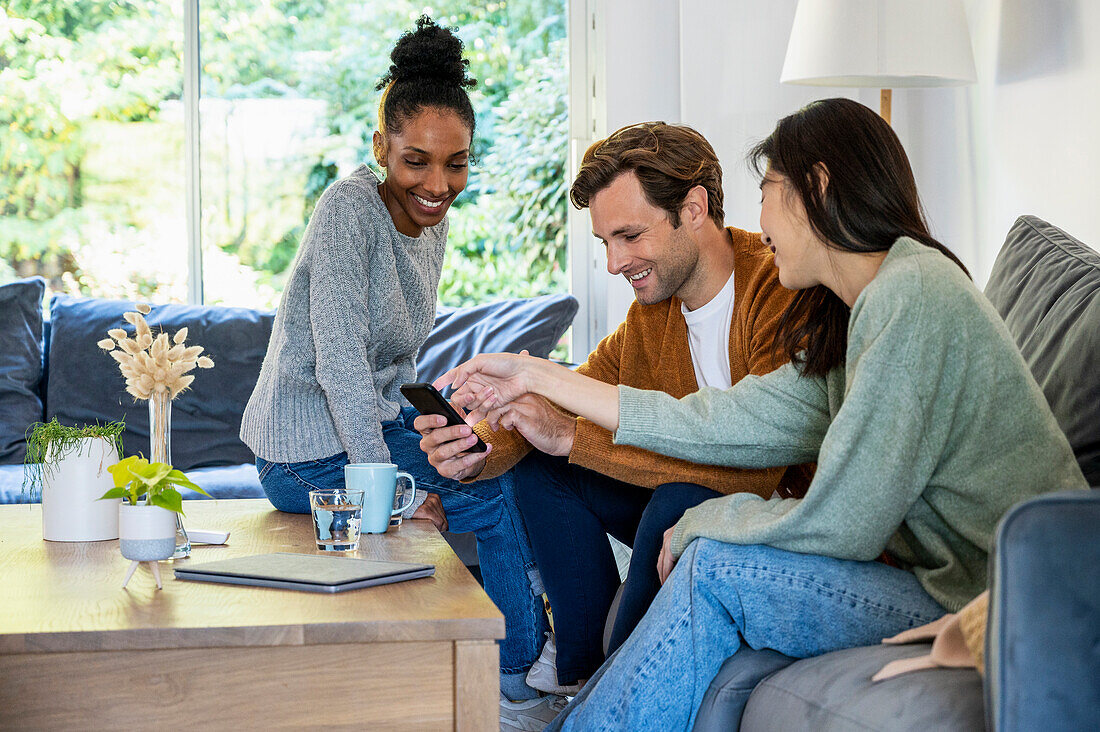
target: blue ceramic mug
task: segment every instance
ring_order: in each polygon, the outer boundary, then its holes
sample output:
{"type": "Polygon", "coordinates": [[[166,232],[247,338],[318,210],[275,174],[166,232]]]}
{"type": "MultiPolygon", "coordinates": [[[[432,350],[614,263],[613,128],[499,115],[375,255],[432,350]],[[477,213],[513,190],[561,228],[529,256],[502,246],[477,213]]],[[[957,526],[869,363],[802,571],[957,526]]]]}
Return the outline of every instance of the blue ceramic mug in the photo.
{"type": "Polygon", "coordinates": [[[350,463],[344,466],[346,488],[363,491],[363,499],[361,533],[385,533],[389,525],[391,516],[398,515],[411,506],[415,499],[416,488],[414,479],[409,473],[397,471],[397,465],[390,463],[350,463]],[[408,479],[412,489],[406,492],[407,500],[399,507],[394,507],[398,477],[408,479]]]}

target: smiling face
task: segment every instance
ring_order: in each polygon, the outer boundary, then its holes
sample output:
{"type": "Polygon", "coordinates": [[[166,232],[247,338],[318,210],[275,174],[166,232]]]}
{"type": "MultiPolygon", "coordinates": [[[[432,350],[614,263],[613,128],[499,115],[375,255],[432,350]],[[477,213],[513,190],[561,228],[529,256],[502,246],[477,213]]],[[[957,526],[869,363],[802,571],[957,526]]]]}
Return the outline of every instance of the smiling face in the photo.
{"type": "Polygon", "coordinates": [[[699,246],[684,223],[673,229],[666,211],[647,202],[638,177],[632,172],[626,172],[614,179],[612,183],[592,196],[589,205],[594,235],[603,241],[607,250],[607,271],[613,275],[623,275],[633,287],[636,299],[643,304],[654,304],[679,293],[692,276],[699,261],[699,246]]]}
{"type": "Polygon", "coordinates": [[[786,178],[769,168],[761,182],[761,208],[760,223],[764,241],[773,250],[775,264],[779,271],[779,280],[784,287],[794,290],[812,287],[822,283],[822,272],[831,264],[827,262],[828,250],[812,230],[804,207],[796,192],[791,189],[786,178]]]}
{"type": "Polygon", "coordinates": [[[457,195],[467,184],[471,131],[458,115],[448,110],[427,108],[406,120],[399,133],[375,134],[374,145],[379,164],[386,169],[386,177],[380,187],[380,193],[398,231],[410,237],[419,237],[423,229],[440,223],[457,195]]]}

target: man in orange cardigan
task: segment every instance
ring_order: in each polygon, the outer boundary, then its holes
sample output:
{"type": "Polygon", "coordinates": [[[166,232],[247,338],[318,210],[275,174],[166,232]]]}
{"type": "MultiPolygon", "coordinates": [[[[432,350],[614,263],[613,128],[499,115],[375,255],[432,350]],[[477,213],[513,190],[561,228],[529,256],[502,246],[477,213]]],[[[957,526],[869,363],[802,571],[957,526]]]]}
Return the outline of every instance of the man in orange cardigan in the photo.
{"type": "MultiPolygon", "coordinates": [[[[678,398],[705,386],[725,389],[746,376],[766,374],[786,360],[774,346],[776,327],[795,294],[780,285],[770,252],[757,235],[724,225],[720,164],[710,144],[692,128],[656,122],[625,127],[588,149],[570,193],[574,206],[590,209],[593,231],[607,246],[608,273],[626,277],[636,297],[623,323],[602,341],[577,371],[609,383],[664,391],[678,398]]],[[[584,419],[561,412],[539,397],[530,396],[505,419],[507,430],[491,431],[484,421],[475,426],[444,427],[443,417],[421,416],[415,422],[430,462],[442,476],[460,480],[488,479],[514,469],[517,499],[554,615],[555,633],[526,679],[530,686],[552,693],[574,693],[603,660],[602,630],[620,579],[606,533],[633,547],[629,572],[611,640],[611,651],[624,641],[645,612],[660,586],[655,567],[664,532],[688,509],[709,498],[744,490],[763,496],[803,494],[810,480],[807,468],[745,470],[692,463],[613,443],[611,433],[584,419]],[[491,447],[487,453],[465,452],[475,442],[474,431],[491,447]]]]}

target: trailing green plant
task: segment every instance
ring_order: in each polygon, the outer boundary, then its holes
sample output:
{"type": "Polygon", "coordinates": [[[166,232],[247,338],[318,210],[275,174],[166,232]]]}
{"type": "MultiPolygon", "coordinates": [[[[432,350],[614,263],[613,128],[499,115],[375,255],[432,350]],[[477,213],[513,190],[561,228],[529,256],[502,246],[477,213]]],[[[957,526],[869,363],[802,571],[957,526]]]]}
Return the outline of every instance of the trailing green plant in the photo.
{"type": "Polygon", "coordinates": [[[132,505],[136,506],[141,498],[145,497],[145,505],[155,505],[183,515],[182,504],[182,496],[174,486],[189,489],[210,497],[202,488],[192,482],[180,471],[168,464],[159,462],[151,463],[142,457],[130,456],[107,468],[114,478],[114,487],[105,493],[99,500],[124,498],[132,505]]]}
{"type": "Polygon", "coordinates": [[[104,438],[113,445],[117,458],[122,456],[122,435],[126,424],[122,421],[80,427],[61,425],[55,417],[49,423],[34,423],[26,432],[27,449],[24,460],[24,479],[22,492],[29,495],[31,501],[39,500],[43,479],[66,457],[76,451],[83,440],[90,438],[104,438]]]}

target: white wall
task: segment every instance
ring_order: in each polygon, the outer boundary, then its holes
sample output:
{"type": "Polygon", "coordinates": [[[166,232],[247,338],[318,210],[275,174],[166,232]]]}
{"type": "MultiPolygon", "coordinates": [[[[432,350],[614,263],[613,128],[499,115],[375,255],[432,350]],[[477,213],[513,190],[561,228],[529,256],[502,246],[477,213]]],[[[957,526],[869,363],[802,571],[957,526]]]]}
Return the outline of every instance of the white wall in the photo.
{"type": "MultiPolygon", "coordinates": [[[[605,71],[606,94],[605,103],[606,120],[603,135],[639,121],[660,120],[672,123],[680,121],[681,78],[679,61],[681,32],[679,27],[678,4],[675,0],[606,0],[605,71]]],[[[633,290],[623,277],[612,277],[604,272],[610,280],[607,287],[607,325],[609,333],[623,320],[633,299],[633,290]]],[[[605,257],[601,266],[607,267],[605,257]]]]}
{"type": "Polygon", "coordinates": [[[754,231],[759,230],[759,184],[746,168],[745,155],[750,147],[770,133],[779,119],[815,99],[842,96],[877,104],[877,92],[848,89],[779,85],[787,41],[798,0],[682,0],[681,5],[681,120],[701,132],[712,143],[723,165],[726,223],[754,231]]]}
{"type": "Polygon", "coordinates": [[[1011,223],[1021,214],[1036,214],[1095,248],[1100,248],[1100,83],[1100,46],[1085,41],[1100,35],[1100,4],[1094,0],[968,0],[967,6],[979,83],[965,90],[961,104],[946,90],[910,91],[905,118],[910,155],[933,225],[946,243],[958,249],[979,283],[984,283],[1011,223]]]}
{"type": "MultiPolygon", "coordinates": [[[[1100,44],[1085,42],[1100,35],[1100,3],[1095,0],[965,0],[979,79],[974,87],[894,91],[893,125],[910,156],[933,232],[962,258],[982,287],[1010,225],[1019,214],[1035,213],[1096,248],[1100,246],[1100,44]]],[[[603,98],[607,112],[603,134],[627,123],[649,119],[684,122],[697,128],[711,141],[723,163],[727,222],[745,228],[758,229],[759,191],[743,162],[747,147],[769,133],[777,119],[815,98],[846,95],[877,109],[878,90],[830,89],[781,85],[778,81],[797,0],[592,0],[605,21],[601,30],[603,98]]],[[[620,321],[632,298],[626,283],[608,286],[606,322],[609,330],[620,321]]]]}
{"type": "MultiPolygon", "coordinates": [[[[573,40],[583,31],[588,39],[590,54],[572,53],[571,58],[576,73],[578,62],[587,64],[585,85],[581,93],[587,96],[589,86],[595,85],[597,99],[587,105],[585,125],[575,118],[573,123],[574,167],[589,142],[599,139],[627,124],[649,120],[680,121],[680,53],[679,4],[677,0],[571,0],[573,40]]],[[[588,215],[586,210],[575,215],[571,225],[573,240],[574,292],[582,296],[577,284],[583,285],[585,294],[596,301],[588,312],[585,332],[574,339],[574,358],[581,361],[598,341],[622,321],[633,298],[632,289],[622,277],[612,277],[606,273],[606,256],[599,242],[579,241],[592,230],[588,215]],[[578,267],[586,268],[586,273],[576,271],[578,267]]],[[[579,112],[575,94],[572,111],[579,112]]]]}
{"type": "Polygon", "coordinates": [[[677,121],[680,113],[680,71],[679,67],[680,37],[678,3],[674,0],[606,0],[604,53],[606,61],[606,133],[611,132],[625,125],[647,120],[677,121]]]}

